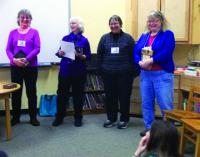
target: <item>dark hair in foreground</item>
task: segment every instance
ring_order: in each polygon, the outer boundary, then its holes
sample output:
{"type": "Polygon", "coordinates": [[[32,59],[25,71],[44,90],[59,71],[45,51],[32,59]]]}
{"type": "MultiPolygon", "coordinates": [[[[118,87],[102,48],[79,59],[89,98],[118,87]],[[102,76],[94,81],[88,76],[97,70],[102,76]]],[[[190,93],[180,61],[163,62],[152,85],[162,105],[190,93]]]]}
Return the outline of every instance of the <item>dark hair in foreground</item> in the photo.
{"type": "Polygon", "coordinates": [[[157,152],[159,156],[164,157],[177,157],[179,156],[178,152],[179,148],[179,135],[178,131],[175,126],[171,123],[167,121],[155,121],[152,125],[150,132],[150,138],[146,148],[147,153],[150,152],[157,152]]]}
{"type": "Polygon", "coordinates": [[[0,150],[0,157],[8,157],[8,156],[5,152],[0,150]]]}

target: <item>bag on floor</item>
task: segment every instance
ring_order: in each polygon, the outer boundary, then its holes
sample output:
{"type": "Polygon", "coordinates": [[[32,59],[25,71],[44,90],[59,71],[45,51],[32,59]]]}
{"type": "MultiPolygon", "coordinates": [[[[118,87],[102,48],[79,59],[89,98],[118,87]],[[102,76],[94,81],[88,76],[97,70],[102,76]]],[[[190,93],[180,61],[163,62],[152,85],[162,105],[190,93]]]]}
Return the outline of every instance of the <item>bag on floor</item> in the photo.
{"type": "Polygon", "coordinates": [[[57,112],[57,96],[55,95],[41,95],[40,102],[39,115],[42,116],[55,116],[55,115],[57,112]]]}

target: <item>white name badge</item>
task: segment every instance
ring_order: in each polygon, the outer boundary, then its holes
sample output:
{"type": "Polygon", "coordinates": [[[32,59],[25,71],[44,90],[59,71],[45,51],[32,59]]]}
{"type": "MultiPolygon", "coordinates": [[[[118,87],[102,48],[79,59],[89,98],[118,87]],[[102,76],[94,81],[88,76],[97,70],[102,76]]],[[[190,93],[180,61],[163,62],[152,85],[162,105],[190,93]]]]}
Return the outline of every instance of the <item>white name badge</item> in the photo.
{"type": "Polygon", "coordinates": [[[22,40],[18,40],[17,45],[17,46],[24,47],[26,46],[26,41],[22,40]]]}
{"type": "Polygon", "coordinates": [[[119,47],[112,47],[111,50],[111,54],[118,54],[119,52],[119,47]]]}

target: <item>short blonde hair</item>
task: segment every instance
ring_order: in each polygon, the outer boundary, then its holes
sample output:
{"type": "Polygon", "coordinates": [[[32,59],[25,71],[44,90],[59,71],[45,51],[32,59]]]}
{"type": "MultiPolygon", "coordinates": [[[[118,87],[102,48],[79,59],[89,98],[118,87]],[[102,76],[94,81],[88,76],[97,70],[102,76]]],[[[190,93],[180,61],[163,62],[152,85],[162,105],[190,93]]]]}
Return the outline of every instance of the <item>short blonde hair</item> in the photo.
{"type": "Polygon", "coordinates": [[[76,21],[78,24],[78,26],[79,32],[83,33],[84,31],[84,27],[83,20],[79,17],[75,16],[70,18],[70,24],[72,21],[76,21]]]}

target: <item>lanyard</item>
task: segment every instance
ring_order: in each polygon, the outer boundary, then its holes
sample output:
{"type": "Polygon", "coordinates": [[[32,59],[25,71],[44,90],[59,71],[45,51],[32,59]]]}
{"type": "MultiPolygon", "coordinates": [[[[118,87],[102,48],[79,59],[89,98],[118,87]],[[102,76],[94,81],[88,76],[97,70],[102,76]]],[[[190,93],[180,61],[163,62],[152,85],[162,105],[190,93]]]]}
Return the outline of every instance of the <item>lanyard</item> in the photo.
{"type": "MultiPolygon", "coordinates": [[[[155,35],[155,36],[153,40],[149,46],[150,47],[152,47],[153,44],[158,35],[159,35],[160,31],[155,35]]],[[[146,44],[147,46],[151,35],[151,33],[149,33],[149,35],[145,42],[144,47],[146,47],[146,44]]]]}

